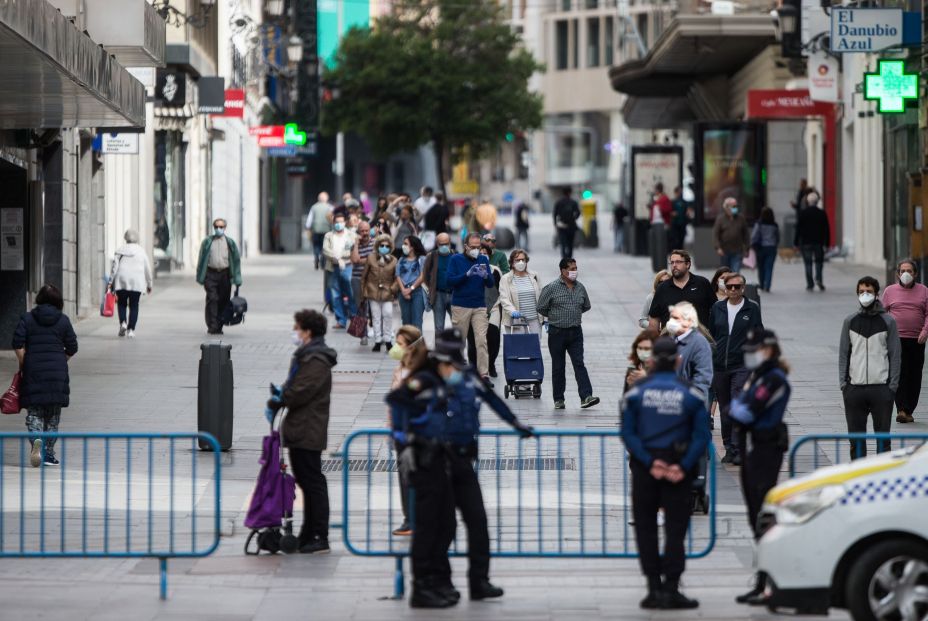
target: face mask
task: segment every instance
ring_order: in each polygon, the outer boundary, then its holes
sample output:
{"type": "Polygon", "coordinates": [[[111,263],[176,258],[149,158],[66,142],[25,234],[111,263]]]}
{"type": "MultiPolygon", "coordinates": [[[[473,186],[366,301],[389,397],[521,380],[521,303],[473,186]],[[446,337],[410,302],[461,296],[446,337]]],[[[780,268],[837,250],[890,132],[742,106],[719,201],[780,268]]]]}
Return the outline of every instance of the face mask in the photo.
{"type": "Polygon", "coordinates": [[[409,255],[411,251],[411,247],[407,245],[403,245],[401,249],[403,254],[405,255],[409,255]]]}
{"type": "Polygon", "coordinates": [[[652,350],[636,349],[636,354],[641,362],[645,362],[650,359],[652,354],[652,350]]]}
{"type": "Polygon", "coordinates": [[[525,261],[521,260],[516,262],[514,263],[514,267],[517,271],[521,271],[519,272],[525,271],[527,265],[525,261]]]}
{"type": "Polygon", "coordinates": [[[911,273],[905,272],[900,275],[900,281],[902,285],[906,286],[910,285],[914,281],[914,277],[911,273]]]}
{"type": "Polygon", "coordinates": [[[440,245],[438,248],[439,253],[442,255],[446,255],[450,254],[451,249],[449,245],[440,245]]]}
{"type": "Polygon", "coordinates": [[[725,283],[723,279],[719,279],[718,283],[718,287],[719,291],[724,292],[726,291],[725,283]]]}
{"type": "Polygon", "coordinates": [[[391,249],[387,246],[380,246],[378,249],[379,254],[384,255],[384,256],[389,254],[391,249]]]}
{"type": "Polygon", "coordinates": [[[766,360],[765,354],[761,351],[757,351],[753,352],[746,352],[744,355],[744,363],[746,368],[752,370],[760,367],[766,360]]]}
{"type": "Polygon", "coordinates": [[[864,307],[868,307],[874,303],[875,299],[875,294],[868,292],[864,292],[866,293],[861,293],[858,297],[859,303],[864,307]]]}
{"type": "Polygon", "coordinates": [[[461,383],[464,379],[464,375],[462,371],[455,369],[445,380],[446,384],[450,386],[455,386],[461,383]]]}
{"type": "Polygon", "coordinates": [[[738,214],[739,210],[739,208],[737,207],[732,207],[731,209],[731,213],[733,216],[738,214]]]}
{"type": "Polygon", "coordinates": [[[344,223],[335,223],[334,226],[334,230],[339,232],[344,230],[345,226],[344,223]]]}
{"type": "Polygon", "coordinates": [[[397,361],[401,361],[405,353],[405,348],[397,343],[392,346],[388,353],[390,358],[397,361]]]}
{"type": "Polygon", "coordinates": [[[467,255],[473,259],[477,259],[480,254],[480,250],[478,249],[468,249],[467,251],[467,255]]]}
{"type": "Polygon", "coordinates": [[[298,346],[303,345],[303,340],[298,331],[292,331],[291,334],[291,341],[293,345],[298,346]]]}
{"type": "Polygon", "coordinates": [[[567,276],[570,281],[576,281],[578,276],[578,271],[574,270],[575,271],[568,271],[567,276]]]}
{"type": "Polygon", "coordinates": [[[224,236],[225,230],[224,228],[220,227],[215,227],[214,230],[214,234],[219,237],[224,236]]]}
{"type": "Polygon", "coordinates": [[[683,327],[681,322],[677,319],[671,317],[666,324],[666,328],[668,332],[672,335],[676,336],[683,331],[683,327]]]}

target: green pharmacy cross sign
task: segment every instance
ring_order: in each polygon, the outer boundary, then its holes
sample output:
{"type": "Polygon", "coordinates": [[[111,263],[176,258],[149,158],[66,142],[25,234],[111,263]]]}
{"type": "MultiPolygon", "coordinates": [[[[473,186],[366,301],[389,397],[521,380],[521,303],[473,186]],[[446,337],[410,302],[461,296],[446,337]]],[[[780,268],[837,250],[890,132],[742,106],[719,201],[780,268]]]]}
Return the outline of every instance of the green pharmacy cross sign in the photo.
{"type": "Polygon", "coordinates": [[[300,131],[298,125],[295,123],[290,123],[285,125],[284,141],[285,145],[303,146],[307,143],[307,136],[306,132],[300,131]]]}
{"type": "Polygon", "coordinates": [[[902,113],[905,109],[905,100],[910,99],[916,99],[918,95],[918,79],[917,74],[906,74],[903,60],[878,60],[878,73],[866,73],[864,83],[864,97],[868,100],[878,100],[878,113],[902,113]]]}

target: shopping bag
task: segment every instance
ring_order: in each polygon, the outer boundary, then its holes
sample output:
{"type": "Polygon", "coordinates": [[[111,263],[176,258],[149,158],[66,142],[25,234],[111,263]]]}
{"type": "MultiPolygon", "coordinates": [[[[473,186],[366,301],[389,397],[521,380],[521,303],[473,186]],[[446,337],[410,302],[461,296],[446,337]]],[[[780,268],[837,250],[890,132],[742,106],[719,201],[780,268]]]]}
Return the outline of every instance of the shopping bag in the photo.
{"type": "Polygon", "coordinates": [[[101,315],[105,317],[111,317],[114,315],[117,297],[112,291],[107,291],[105,297],[103,308],[101,310],[101,315]]]}
{"type": "Polygon", "coordinates": [[[5,393],[0,398],[0,410],[4,414],[18,414],[21,408],[20,405],[19,391],[22,378],[22,372],[17,372],[13,377],[12,383],[5,393]]]}
{"type": "Polygon", "coordinates": [[[348,334],[357,338],[364,338],[367,334],[368,319],[367,314],[367,305],[365,302],[358,311],[352,318],[347,329],[348,334]]]}
{"type": "Polygon", "coordinates": [[[752,247],[748,253],[743,260],[743,267],[750,269],[755,269],[757,265],[757,260],[755,251],[752,247]]]}

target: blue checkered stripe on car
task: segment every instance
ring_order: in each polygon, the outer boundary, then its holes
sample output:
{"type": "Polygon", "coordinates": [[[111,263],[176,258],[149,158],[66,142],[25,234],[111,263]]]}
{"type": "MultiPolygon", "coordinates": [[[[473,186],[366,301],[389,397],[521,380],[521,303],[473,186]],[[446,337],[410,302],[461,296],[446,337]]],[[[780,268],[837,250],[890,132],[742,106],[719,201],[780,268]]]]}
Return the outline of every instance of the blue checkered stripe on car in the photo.
{"type": "Polygon", "coordinates": [[[840,501],[842,505],[876,502],[923,496],[928,496],[928,475],[893,478],[854,484],[848,489],[846,494],[840,501]]]}

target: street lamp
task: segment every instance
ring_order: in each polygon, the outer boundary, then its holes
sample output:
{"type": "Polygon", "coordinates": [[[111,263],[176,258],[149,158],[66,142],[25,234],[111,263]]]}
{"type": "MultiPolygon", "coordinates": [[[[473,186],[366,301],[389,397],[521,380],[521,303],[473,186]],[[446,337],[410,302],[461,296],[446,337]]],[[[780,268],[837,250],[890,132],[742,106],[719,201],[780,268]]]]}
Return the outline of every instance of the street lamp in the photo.
{"type": "Polygon", "coordinates": [[[289,38],[287,49],[287,53],[290,63],[295,64],[299,63],[302,59],[304,51],[304,42],[299,36],[294,35],[289,38]]]}
{"type": "Polygon", "coordinates": [[[785,4],[777,9],[777,13],[781,32],[781,36],[785,39],[797,33],[798,27],[798,13],[797,8],[788,4],[785,4]]]}
{"type": "Polygon", "coordinates": [[[269,16],[279,17],[283,15],[285,2],[284,0],[267,0],[266,5],[266,11],[269,16]]]}

